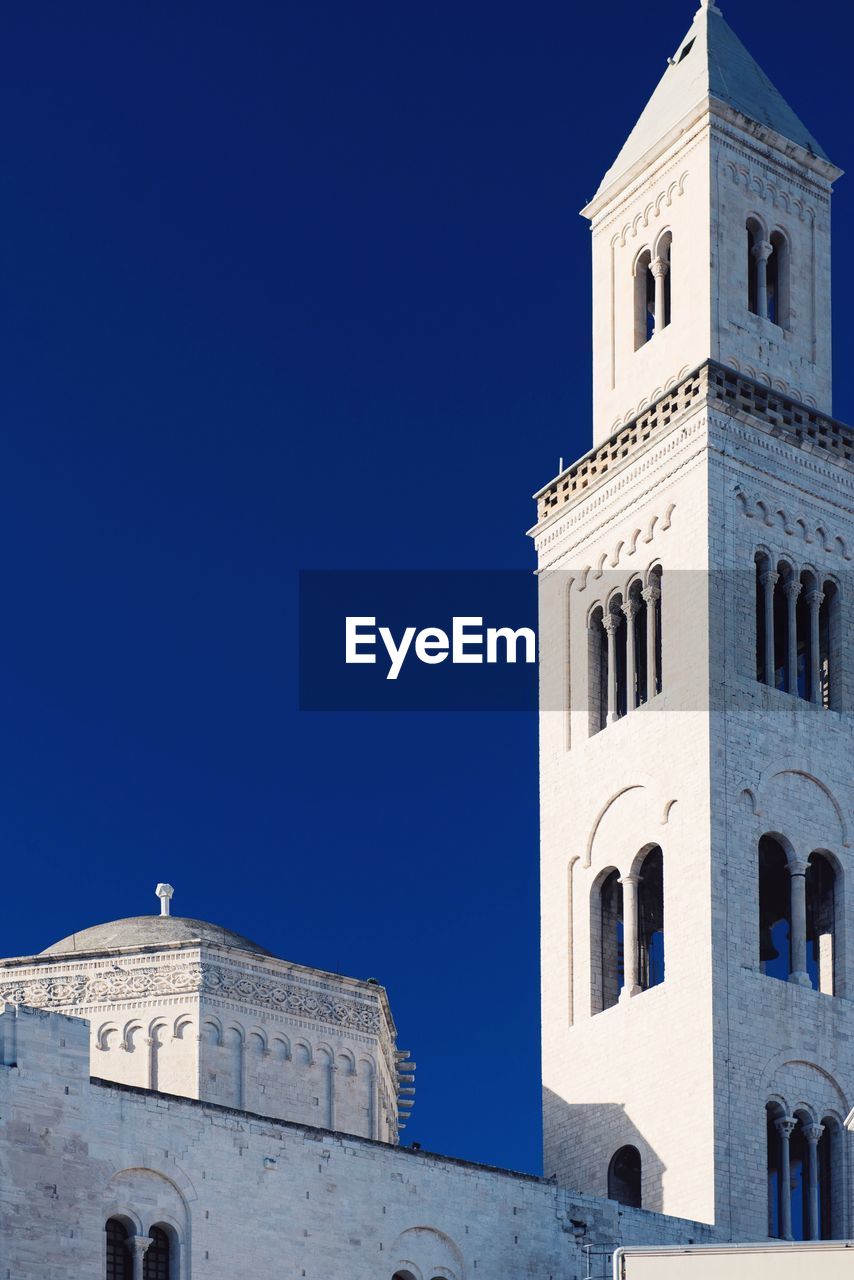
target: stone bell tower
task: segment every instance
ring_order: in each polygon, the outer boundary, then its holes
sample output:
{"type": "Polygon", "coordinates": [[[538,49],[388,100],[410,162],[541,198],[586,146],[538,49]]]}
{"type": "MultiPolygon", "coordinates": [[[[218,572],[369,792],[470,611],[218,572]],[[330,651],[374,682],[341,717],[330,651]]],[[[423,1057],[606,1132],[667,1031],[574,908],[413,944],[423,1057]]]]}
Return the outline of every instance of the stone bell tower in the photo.
{"type": "Polygon", "coordinates": [[[592,225],[594,291],[594,448],[536,495],[541,611],[542,986],[545,1172],[565,1184],[665,1213],[715,1223],[733,1239],[842,1237],[851,1233],[854,1079],[854,914],[844,906],[854,891],[854,678],[851,563],[854,558],[854,430],[831,419],[830,197],[837,170],[713,5],[704,2],[586,213],[592,225]]]}

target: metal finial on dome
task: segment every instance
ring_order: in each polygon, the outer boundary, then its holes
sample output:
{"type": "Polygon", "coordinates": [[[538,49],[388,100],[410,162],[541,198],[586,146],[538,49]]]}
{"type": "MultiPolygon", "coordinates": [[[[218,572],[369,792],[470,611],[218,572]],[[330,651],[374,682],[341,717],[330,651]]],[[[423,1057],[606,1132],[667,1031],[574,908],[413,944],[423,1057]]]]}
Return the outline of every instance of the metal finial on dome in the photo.
{"type": "Polygon", "coordinates": [[[156,887],[155,891],[161,903],[161,916],[170,916],[170,901],[174,893],[174,889],[171,885],[164,883],[159,883],[156,887]]]}

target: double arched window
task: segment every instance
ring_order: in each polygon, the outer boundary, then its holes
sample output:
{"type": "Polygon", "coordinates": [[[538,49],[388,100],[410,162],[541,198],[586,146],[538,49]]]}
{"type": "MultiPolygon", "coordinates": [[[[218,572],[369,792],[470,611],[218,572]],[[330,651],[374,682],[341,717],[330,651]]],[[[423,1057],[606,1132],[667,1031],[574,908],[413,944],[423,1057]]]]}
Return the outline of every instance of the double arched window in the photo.
{"type": "Polygon", "coordinates": [[[605,872],[594,888],[592,940],[593,1011],[597,1012],[615,1006],[624,990],[631,997],[664,981],[664,912],[663,857],[660,846],[654,845],[647,850],[635,872],[623,876],[615,869],[605,872]]]}
{"type": "Polygon", "coordinates": [[[790,317],[790,254],[788,241],[783,231],[775,230],[769,234],[761,220],[752,214],[746,221],[747,255],[747,297],[748,309],[753,313],[785,329],[789,329],[790,317]]]}
{"type": "Polygon", "coordinates": [[[106,1250],[105,1280],[133,1280],[139,1272],[134,1269],[134,1259],[141,1259],[141,1280],[172,1280],[174,1252],[170,1233],[166,1228],[154,1225],[145,1236],[137,1235],[124,1219],[113,1217],[105,1223],[106,1250]]]}
{"type": "Polygon", "coordinates": [[[755,555],[756,578],[756,674],[759,681],[828,709],[839,702],[839,676],[841,643],[841,597],[835,582],[810,568],[799,570],[786,560],[774,562],[766,551],[760,551],[755,555]]]}
{"type": "Polygon", "coordinates": [[[792,981],[830,995],[836,992],[837,946],[837,874],[827,854],[815,851],[804,861],[787,852],[780,840],[768,834],[760,839],[758,855],[759,897],[759,960],[762,971],[768,975],[786,981],[792,981]]]}
{"type": "Polygon", "coordinates": [[[825,1115],[819,1123],[807,1109],[799,1108],[792,1115],[780,1101],[772,1101],[766,1105],[768,1209],[768,1234],[770,1238],[802,1240],[832,1239],[844,1233],[841,1197],[842,1130],[837,1117],[825,1115]]]}
{"type": "Polygon", "coordinates": [[[649,572],[645,587],[639,579],[632,582],[625,593],[617,592],[608,599],[606,606],[598,605],[589,614],[589,657],[590,729],[593,734],[656,696],[662,689],[662,652],[661,619],[662,569],[657,564],[649,572]]]}

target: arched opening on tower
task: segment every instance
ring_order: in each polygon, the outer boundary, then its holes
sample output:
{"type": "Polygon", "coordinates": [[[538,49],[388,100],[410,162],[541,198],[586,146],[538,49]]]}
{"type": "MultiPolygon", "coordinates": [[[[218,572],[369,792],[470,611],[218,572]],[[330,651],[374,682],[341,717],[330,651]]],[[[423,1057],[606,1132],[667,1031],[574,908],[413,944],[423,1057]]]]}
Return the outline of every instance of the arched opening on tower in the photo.
{"type": "Polygon", "coordinates": [[[836,873],[830,860],[820,852],[813,852],[809,857],[805,879],[807,946],[807,971],[814,989],[830,995],[834,994],[835,953],[836,945],[836,873]]]}
{"type": "Polygon", "coordinates": [[[758,866],[759,896],[759,956],[761,972],[781,980],[788,980],[791,972],[791,895],[787,855],[781,846],[772,836],[764,835],[759,842],[758,866]]]}
{"type": "Polygon", "coordinates": [[[588,627],[588,707],[589,731],[591,736],[603,729],[607,722],[607,713],[608,691],[607,686],[608,664],[608,640],[604,625],[603,608],[600,606],[591,611],[588,627]]]}
{"type": "Polygon", "coordinates": [[[826,580],[822,586],[818,610],[818,657],[817,688],[814,700],[827,709],[837,706],[839,702],[838,677],[839,661],[842,648],[840,594],[836,584],[831,580],[826,580]]]}
{"type": "Polygon", "coordinates": [[[772,251],[768,259],[766,271],[767,275],[767,317],[775,324],[786,330],[789,326],[790,305],[789,298],[790,281],[789,260],[789,246],[785,235],[779,231],[774,231],[769,239],[772,251]]]}
{"type": "Polygon", "coordinates": [[[639,984],[644,990],[663,983],[665,970],[663,857],[660,846],[655,846],[646,855],[640,867],[638,893],[638,918],[639,984]]]}
{"type": "Polygon", "coordinates": [[[628,1207],[642,1208],[642,1165],[640,1153],[637,1148],[631,1145],[627,1145],[620,1148],[612,1157],[608,1167],[607,1183],[608,1189],[608,1198],[628,1207]]]}
{"type": "Polygon", "coordinates": [[[653,337],[655,326],[655,282],[651,269],[651,251],[646,249],[637,256],[634,268],[634,349],[637,350],[653,337]]]}
{"type": "Polygon", "coordinates": [[[606,875],[600,886],[598,895],[599,953],[599,983],[598,1002],[594,1001],[594,1011],[600,1011],[611,1007],[617,1003],[624,983],[624,938],[623,889],[617,869],[606,875]]]}

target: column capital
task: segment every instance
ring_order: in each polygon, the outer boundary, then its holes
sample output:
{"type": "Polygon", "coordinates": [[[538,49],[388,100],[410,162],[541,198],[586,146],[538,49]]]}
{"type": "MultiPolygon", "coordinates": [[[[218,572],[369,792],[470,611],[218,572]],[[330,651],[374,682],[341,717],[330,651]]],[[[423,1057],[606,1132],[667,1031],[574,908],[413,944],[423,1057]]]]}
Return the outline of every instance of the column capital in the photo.
{"type": "Polygon", "coordinates": [[[790,876],[805,876],[808,869],[808,860],[798,855],[792,854],[787,859],[787,866],[790,876]]]}
{"type": "Polygon", "coordinates": [[[811,607],[820,608],[825,598],[824,592],[816,588],[812,588],[805,593],[805,602],[811,607]]]}
{"type": "Polygon", "coordinates": [[[640,884],[641,880],[640,874],[632,873],[619,876],[618,881],[621,885],[632,885],[636,886],[640,884]]]}
{"type": "Polygon", "coordinates": [[[669,269],[669,264],[667,260],[661,257],[657,257],[650,262],[650,270],[654,278],[659,279],[665,277],[669,269]]]}
{"type": "Polygon", "coordinates": [[[145,1253],[153,1242],[152,1238],[147,1236],[134,1235],[129,1237],[126,1243],[130,1251],[137,1257],[143,1257],[145,1253]]]}
{"type": "Polygon", "coordinates": [[[661,588],[653,583],[643,588],[641,593],[644,601],[648,604],[652,604],[658,601],[661,595],[661,588]]]}
{"type": "Polygon", "coordinates": [[[639,611],[640,605],[639,601],[635,597],[631,597],[622,604],[622,611],[628,621],[632,621],[639,611]]]}
{"type": "Polygon", "coordinates": [[[767,262],[773,251],[773,246],[768,240],[760,240],[752,247],[751,252],[754,260],[767,262]]]}
{"type": "Polygon", "coordinates": [[[621,620],[619,614],[613,611],[609,611],[603,614],[602,623],[604,629],[609,636],[615,635],[620,625],[621,620]]]}
{"type": "Polygon", "coordinates": [[[803,1131],[806,1141],[812,1145],[816,1145],[820,1139],[824,1131],[824,1125],[816,1123],[810,1123],[802,1126],[803,1131]]]}
{"type": "Polygon", "coordinates": [[[797,599],[802,589],[802,584],[798,579],[790,578],[784,583],[784,591],[788,599],[793,601],[797,599]]]}
{"type": "Polygon", "coordinates": [[[774,1124],[777,1131],[783,1138],[788,1139],[797,1125],[797,1118],[790,1116],[782,1116],[775,1119],[774,1124]]]}
{"type": "Polygon", "coordinates": [[[780,576],[776,570],[765,569],[760,574],[760,582],[763,587],[772,586],[776,585],[780,576]]]}

